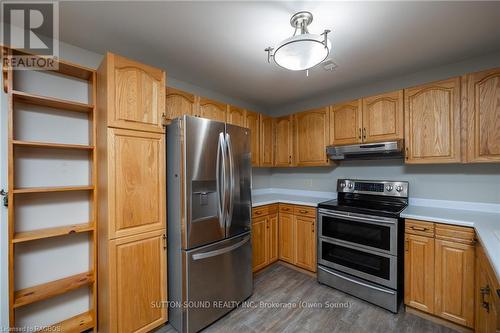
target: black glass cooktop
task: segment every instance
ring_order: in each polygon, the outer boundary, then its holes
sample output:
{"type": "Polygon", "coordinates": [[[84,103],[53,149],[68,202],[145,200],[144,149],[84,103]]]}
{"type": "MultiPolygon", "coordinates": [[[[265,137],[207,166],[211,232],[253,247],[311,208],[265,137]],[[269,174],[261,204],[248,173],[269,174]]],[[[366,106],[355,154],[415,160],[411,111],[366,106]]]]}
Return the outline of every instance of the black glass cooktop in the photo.
{"type": "Polygon", "coordinates": [[[339,198],[335,200],[331,200],[326,202],[321,203],[317,206],[320,208],[351,212],[377,215],[398,217],[401,212],[407,205],[407,200],[398,198],[387,198],[370,195],[366,196],[353,194],[355,195],[339,196],[339,198]]]}

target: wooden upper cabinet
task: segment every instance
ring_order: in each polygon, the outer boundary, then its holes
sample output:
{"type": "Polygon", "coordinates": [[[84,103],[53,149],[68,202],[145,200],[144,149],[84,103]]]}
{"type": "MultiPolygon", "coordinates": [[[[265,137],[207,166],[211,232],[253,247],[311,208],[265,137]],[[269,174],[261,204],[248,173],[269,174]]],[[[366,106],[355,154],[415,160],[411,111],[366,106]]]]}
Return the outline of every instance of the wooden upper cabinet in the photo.
{"type": "Polygon", "coordinates": [[[327,165],[330,163],[326,153],[326,148],[329,143],[329,133],[330,129],[329,120],[329,111],[327,107],[294,114],[295,144],[295,152],[294,156],[296,166],[316,166],[327,165]]]}
{"type": "Polygon", "coordinates": [[[330,106],[330,144],[338,145],[353,144],[359,143],[363,140],[361,139],[362,123],[362,99],[330,106]]]}
{"type": "Polygon", "coordinates": [[[166,75],[164,71],[111,53],[107,53],[106,58],[107,94],[108,105],[107,109],[108,121],[108,126],[129,129],[158,132],[163,132],[162,116],[165,112],[165,87],[166,75]]]}
{"type": "Polygon", "coordinates": [[[454,78],[419,86],[405,90],[405,129],[406,163],[456,163],[461,161],[461,153],[460,146],[461,142],[460,123],[460,78],[454,78]]]}
{"type": "Polygon", "coordinates": [[[405,234],[405,241],[404,270],[404,303],[409,306],[431,314],[434,312],[434,280],[435,276],[434,272],[435,268],[434,263],[434,238],[410,234],[405,234]]]}
{"type": "Polygon", "coordinates": [[[464,326],[470,327],[474,327],[474,269],[475,263],[474,246],[453,241],[447,241],[436,238],[435,243],[435,305],[434,314],[446,319],[464,326]]]}
{"type": "Polygon", "coordinates": [[[199,116],[203,118],[224,122],[226,122],[227,105],[210,99],[204,97],[200,97],[199,102],[199,116]]]}
{"type": "Polygon", "coordinates": [[[285,167],[293,165],[293,116],[283,116],[285,117],[276,118],[274,126],[275,128],[274,161],[274,166],[285,167]]]}
{"type": "Polygon", "coordinates": [[[246,115],[246,111],[244,109],[231,105],[229,105],[227,116],[227,123],[243,127],[245,127],[245,123],[246,119],[245,120],[246,115]]]}
{"type": "Polygon", "coordinates": [[[112,333],[131,332],[137,333],[148,332],[165,322],[167,318],[167,309],[161,306],[157,307],[150,306],[154,303],[167,300],[166,289],[166,240],[165,230],[158,230],[152,232],[142,233],[138,235],[120,238],[111,241],[109,245],[109,261],[111,286],[109,303],[114,304],[115,311],[110,311],[109,318],[105,318],[100,326],[100,331],[112,333]]]}
{"type": "Polygon", "coordinates": [[[251,146],[252,166],[260,166],[260,114],[255,112],[246,111],[245,118],[245,125],[251,132],[251,146]]]}
{"type": "Polygon", "coordinates": [[[376,142],[394,140],[403,138],[404,117],[403,110],[403,89],[395,92],[386,93],[374,96],[363,98],[363,125],[362,132],[363,142],[376,142]]]}
{"type": "Polygon", "coordinates": [[[166,104],[165,121],[169,122],[178,117],[185,115],[194,115],[196,108],[196,98],[193,94],[186,92],[174,88],[166,87],[166,104]]]}
{"type": "Polygon", "coordinates": [[[260,120],[260,166],[267,167],[273,166],[274,158],[273,159],[274,147],[274,120],[272,117],[261,115],[260,120]]]}
{"type": "Polygon", "coordinates": [[[109,235],[110,239],[144,232],[153,230],[164,229],[166,225],[165,209],[166,205],[165,158],[165,138],[164,134],[109,128],[108,133],[108,154],[113,157],[108,160],[108,187],[107,194],[109,198],[108,211],[109,235]]]}
{"type": "Polygon", "coordinates": [[[468,74],[463,78],[464,112],[463,116],[466,120],[467,142],[467,162],[500,162],[500,68],[496,69],[468,74]]]}

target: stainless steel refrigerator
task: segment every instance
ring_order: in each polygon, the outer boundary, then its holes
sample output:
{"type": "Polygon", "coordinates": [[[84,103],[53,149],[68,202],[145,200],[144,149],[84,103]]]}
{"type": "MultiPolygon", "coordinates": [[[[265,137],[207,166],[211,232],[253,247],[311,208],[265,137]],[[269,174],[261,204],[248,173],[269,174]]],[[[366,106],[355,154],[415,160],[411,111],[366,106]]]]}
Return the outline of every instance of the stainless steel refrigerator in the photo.
{"type": "Polygon", "coordinates": [[[168,255],[168,274],[169,322],[180,332],[196,332],[209,325],[230,311],[238,303],[251,296],[253,288],[252,271],[251,224],[251,167],[250,130],[221,122],[189,116],[184,116],[173,121],[167,128],[168,255]]]}

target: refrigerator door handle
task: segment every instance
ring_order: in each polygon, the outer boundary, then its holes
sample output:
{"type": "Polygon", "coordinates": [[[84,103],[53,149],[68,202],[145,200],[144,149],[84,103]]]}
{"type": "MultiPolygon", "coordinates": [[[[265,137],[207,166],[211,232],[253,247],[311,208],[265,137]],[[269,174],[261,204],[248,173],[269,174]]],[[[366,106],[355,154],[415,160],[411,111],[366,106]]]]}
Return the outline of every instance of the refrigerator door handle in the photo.
{"type": "Polygon", "coordinates": [[[218,206],[219,224],[220,228],[224,228],[225,218],[225,208],[226,204],[225,187],[225,169],[226,163],[225,159],[226,151],[225,153],[224,134],[220,131],[218,142],[216,162],[216,183],[218,198],[217,202],[218,206]]]}
{"type": "Polygon", "coordinates": [[[229,229],[231,225],[234,205],[234,168],[234,161],[231,140],[229,133],[226,133],[226,142],[228,155],[229,165],[229,188],[228,209],[228,213],[226,223],[226,228],[229,229]]]}
{"type": "Polygon", "coordinates": [[[249,241],[250,237],[248,235],[247,237],[241,241],[237,243],[227,247],[211,251],[194,254],[192,256],[193,260],[199,260],[208,258],[224,254],[225,253],[232,251],[242,246],[249,241]]]}

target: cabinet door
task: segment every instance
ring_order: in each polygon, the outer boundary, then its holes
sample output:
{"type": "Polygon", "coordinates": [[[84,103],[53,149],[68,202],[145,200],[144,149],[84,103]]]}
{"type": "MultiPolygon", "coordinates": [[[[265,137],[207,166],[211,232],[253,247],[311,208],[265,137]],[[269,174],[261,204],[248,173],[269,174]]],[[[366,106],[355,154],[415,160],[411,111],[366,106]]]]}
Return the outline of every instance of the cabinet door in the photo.
{"type": "Polygon", "coordinates": [[[108,133],[108,189],[107,193],[109,200],[108,214],[109,218],[109,239],[165,228],[166,187],[165,172],[165,135],[158,133],[144,132],[109,128],[108,133]]]}
{"type": "Polygon", "coordinates": [[[166,300],[166,240],[165,229],[110,241],[109,245],[110,253],[109,259],[110,273],[110,304],[111,308],[109,321],[111,333],[148,332],[154,328],[163,324],[166,320],[166,307],[152,305],[166,300]]]}
{"type": "Polygon", "coordinates": [[[330,111],[330,144],[337,145],[354,144],[362,142],[362,99],[353,101],[331,106],[330,111]]]}
{"type": "Polygon", "coordinates": [[[467,123],[467,160],[470,162],[500,162],[500,69],[495,69],[466,75],[463,82],[464,84],[463,92],[465,96],[465,108],[464,117],[467,123]]]}
{"type": "Polygon", "coordinates": [[[420,236],[409,234],[405,234],[404,274],[405,283],[404,284],[404,301],[406,305],[431,314],[434,312],[434,272],[435,268],[434,261],[434,238],[420,236]]]}
{"type": "Polygon", "coordinates": [[[167,87],[166,94],[166,109],[165,116],[167,123],[174,119],[181,116],[186,115],[195,115],[195,95],[179,90],[173,88],[167,87]]]}
{"type": "Polygon", "coordinates": [[[251,132],[251,146],[252,162],[252,166],[257,167],[260,165],[260,117],[259,113],[248,111],[246,111],[245,119],[245,127],[249,128],[251,132]]]}
{"type": "Polygon", "coordinates": [[[295,229],[294,216],[293,214],[283,213],[280,212],[279,215],[279,259],[290,263],[295,265],[295,229]]]}
{"type": "Polygon", "coordinates": [[[199,116],[203,118],[224,122],[226,122],[227,105],[207,98],[201,97],[199,101],[199,116]]]}
{"type": "Polygon", "coordinates": [[[293,163],[293,125],[292,116],[286,116],[275,119],[275,141],[274,162],[274,166],[283,167],[291,166],[293,163]]]}
{"type": "Polygon", "coordinates": [[[467,327],[473,327],[474,323],[474,248],[475,246],[437,239],[435,241],[435,305],[434,314],[443,318],[467,327]]]}
{"type": "Polygon", "coordinates": [[[162,116],[165,112],[165,72],[159,69],[136,62],[120,56],[109,53],[107,55],[108,76],[107,81],[109,94],[108,99],[112,104],[108,108],[108,126],[131,129],[158,132],[163,132],[162,116]]]}
{"type": "Polygon", "coordinates": [[[252,227],[252,235],[253,267],[253,272],[257,271],[267,266],[268,262],[268,243],[267,238],[268,217],[261,217],[253,220],[252,227]]]}
{"type": "Polygon", "coordinates": [[[376,142],[394,140],[403,138],[403,125],[404,127],[403,118],[403,90],[399,90],[399,91],[363,98],[363,128],[362,130],[363,142],[376,142]]]}
{"type": "Polygon", "coordinates": [[[296,114],[294,118],[295,138],[295,164],[298,166],[318,166],[330,164],[326,152],[326,147],[328,146],[330,125],[329,127],[329,115],[328,108],[325,107],[296,114]]]}
{"type": "Polygon", "coordinates": [[[268,226],[269,258],[269,263],[272,263],[278,260],[278,214],[273,214],[268,217],[268,226]]]}
{"type": "Polygon", "coordinates": [[[500,303],[500,295],[497,294],[496,289],[500,287],[499,282],[497,282],[496,276],[480,244],[477,244],[476,249],[476,261],[475,284],[475,331],[481,333],[496,333],[500,331],[500,319],[498,311],[498,306],[500,303]]]}
{"type": "Polygon", "coordinates": [[[267,167],[273,166],[274,157],[273,156],[274,148],[273,150],[274,142],[274,121],[272,117],[261,115],[260,120],[260,166],[267,167]]]}
{"type": "Polygon", "coordinates": [[[406,163],[456,163],[461,161],[460,136],[460,77],[437,82],[416,87],[405,90],[405,129],[406,163]]]}
{"type": "Polygon", "coordinates": [[[245,127],[245,121],[246,111],[243,109],[235,106],[229,105],[227,117],[227,122],[234,125],[238,126],[245,127]]]}
{"type": "Polygon", "coordinates": [[[295,240],[296,256],[295,265],[302,268],[315,272],[316,270],[316,256],[315,219],[310,217],[295,216],[295,226],[296,230],[295,235],[295,240]]]}

